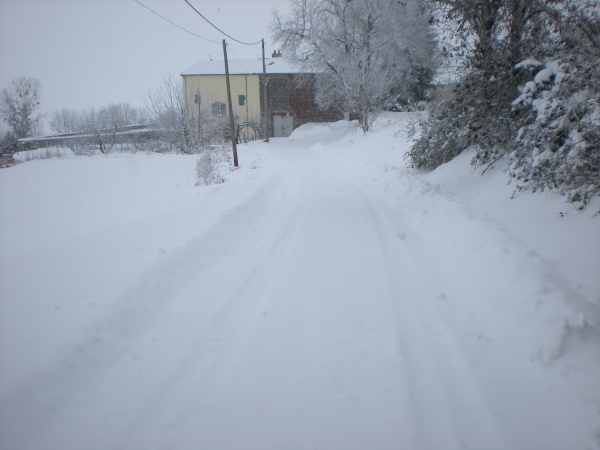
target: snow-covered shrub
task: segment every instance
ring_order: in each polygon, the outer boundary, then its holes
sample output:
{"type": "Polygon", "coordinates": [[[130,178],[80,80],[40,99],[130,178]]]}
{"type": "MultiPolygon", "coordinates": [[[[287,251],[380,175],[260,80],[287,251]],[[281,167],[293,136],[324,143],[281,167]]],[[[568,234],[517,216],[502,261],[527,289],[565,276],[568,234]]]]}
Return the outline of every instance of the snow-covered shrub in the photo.
{"type": "Polygon", "coordinates": [[[448,94],[443,95],[430,105],[428,118],[422,123],[422,133],[406,156],[411,167],[432,170],[456,157],[467,148],[475,148],[477,152],[473,160],[473,165],[479,165],[493,161],[504,152],[504,146],[509,143],[514,135],[517,119],[509,106],[513,98],[515,80],[511,71],[502,70],[501,64],[496,64],[497,73],[490,75],[490,71],[471,71],[448,94]]]}
{"type": "Polygon", "coordinates": [[[428,115],[420,121],[421,135],[406,155],[409,165],[414,168],[431,170],[451,160],[459,154],[468,146],[465,134],[463,130],[467,121],[468,109],[455,90],[439,98],[437,102],[431,104],[428,115]]]}
{"type": "Polygon", "coordinates": [[[519,183],[518,188],[535,190],[557,189],[571,201],[584,205],[595,195],[600,194],[600,80],[600,3],[596,0],[561,0],[554,8],[554,16],[560,38],[560,46],[552,57],[543,59],[544,63],[529,60],[517,65],[518,70],[526,71],[530,68],[529,78],[520,89],[520,94],[512,106],[514,111],[528,112],[531,117],[530,123],[519,129],[512,147],[510,173],[519,183]]]}
{"type": "Polygon", "coordinates": [[[467,73],[457,84],[451,97],[431,106],[429,118],[424,122],[421,136],[407,155],[410,166],[430,170],[450,160],[467,148],[476,149],[473,165],[493,164],[509,153],[510,174],[519,181],[518,189],[527,188],[533,190],[558,189],[572,201],[585,203],[594,195],[600,193],[600,113],[598,105],[600,88],[600,4],[597,0],[559,0],[550,3],[539,0],[501,0],[489,3],[489,9],[479,10],[478,2],[449,2],[433,0],[449,12],[445,19],[456,25],[455,44],[452,40],[444,42],[444,48],[453,56],[463,56],[467,73]]]}
{"type": "Polygon", "coordinates": [[[220,163],[224,160],[221,152],[210,149],[211,150],[206,149],[198,159],[196,166],[197,180],[196,185],[205,185],[220,184],[225,182],[225,178],[221,175],[220,163]]]}
{"type": "Polygon", "coordinates": [[[519,189],[528,188],[534,190],[557,189],[568,197],[570,201],[585,204],[593,196],[600,193],[600,91],[600,66],[598,61],[590,63],[571,57],[544,63],[526,61],[517,68],[535,67],[540,70],[521,89],[521,94],[513,103],[514,110],[529,111],[534,117],[533,123],[519,129],[512,147],[510,174],[519,181],[519,189]]]}
{"type": "Polygon", "coordinates": [[[538,16],[534,13],[536,0],[524,0],[521,8],[514,8],[512,0],[501,0],[487,4],[490,9],[480,10],[479,2],[449,2],[434,0],[433,4],[439,6],[436,15],[443,23],[439,26],[444,28],[442,47],[445,55],[451,60],[457,60],[463,68],[457,74],[458,78],[450,96],[436,99],[431,106],[429,118],[423,125],[421,137],[413,146],[407,156],[410,166],[430,170],[450,160],[468,148],[476,149],[473,165],[490,163],[498,159],[505,151],[504,146],[512,141],[521,120],[510,107],[523,74],[513,70],[514,64],[521,60],[519,55],[534,48],[539,52],[547,49],[537,45],[542,33],[544,26],[529,18],[538,16]]]}
{"type": "Polygon", "coordinates": [[[7,131],[0,139],[0,153],[4,154],[7,153],[16,153],[19,149],[19,143],[17,138],[15,134],[11,131],[7,131]]]}

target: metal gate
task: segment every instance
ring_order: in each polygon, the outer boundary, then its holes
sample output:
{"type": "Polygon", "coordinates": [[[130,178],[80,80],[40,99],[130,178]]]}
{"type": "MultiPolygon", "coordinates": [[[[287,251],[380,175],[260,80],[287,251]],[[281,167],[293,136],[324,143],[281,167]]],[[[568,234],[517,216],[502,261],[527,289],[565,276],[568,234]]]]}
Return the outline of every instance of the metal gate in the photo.
{"type": "Polygon", "coordinates": [[[273,137],[286,137],[290,136],[293,130],[293,115],[273,115],[273,137]]]}

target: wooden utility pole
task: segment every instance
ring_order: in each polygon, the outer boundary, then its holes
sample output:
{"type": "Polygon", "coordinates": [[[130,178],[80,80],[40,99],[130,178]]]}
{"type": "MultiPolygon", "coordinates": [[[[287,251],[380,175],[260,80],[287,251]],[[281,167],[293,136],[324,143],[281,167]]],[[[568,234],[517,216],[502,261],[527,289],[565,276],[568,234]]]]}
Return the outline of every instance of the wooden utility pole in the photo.
{"type": "Polygon", "coordinates": [[[269,125],[268,113],[267,96],[267,84],[266,71],[265,52],[265,48],[264,39],[262,39],[262,53],[263,75],[263,97],[264,129],[264,139],[268,144],[269,140],[269,131],[268,133],[269,125]]]}
{"type": "Polygon", "coordinates": [[[227,56],[226,43],[225,39],[222,40],[223,46],[225,68],[226,82],[228,102],[230,121],[231,136],[234,162],[234,167],[238,167],[238,163],[237,148],[235,127],[234,116],[232,106],[231,92],[229,75],[228,62],[227,56]]]}
{"type": "Polygon", "coordinates": [[[198,121],[199,135],[201,142],[201,146],[204,147],[204,143],[202,127],[201,106],[201,95],[199,89],[198,89],[196,94],[195,95],[195,103],[198,104],[198,121]]]}

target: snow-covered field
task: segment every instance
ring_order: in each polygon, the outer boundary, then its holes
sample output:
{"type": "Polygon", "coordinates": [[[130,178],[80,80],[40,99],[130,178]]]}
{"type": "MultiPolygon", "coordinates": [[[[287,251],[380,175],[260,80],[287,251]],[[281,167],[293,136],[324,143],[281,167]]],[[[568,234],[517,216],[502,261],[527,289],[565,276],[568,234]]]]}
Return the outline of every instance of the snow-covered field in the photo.
{"type": "Polygon", "coordinates": [[[240,169],[226,173],[226,184],[196,187],[196,155],[122,154],[35,160],[0,171],[0,448],[8,450],[43,449],[284,449],[529,450],[600,449],[600,223],[598,199],[580,212],[557,196],[522,194],[511,200],[512,189],[500,168],[480,176],[468,166],[468,153],[428,175],[406,170],[403,155],[410,145],[402,131],[407,115],[387,114],[378,121],[375,132],[364,135],[347,122],[303,125],[290,138],[239,146],[240,169]]]}

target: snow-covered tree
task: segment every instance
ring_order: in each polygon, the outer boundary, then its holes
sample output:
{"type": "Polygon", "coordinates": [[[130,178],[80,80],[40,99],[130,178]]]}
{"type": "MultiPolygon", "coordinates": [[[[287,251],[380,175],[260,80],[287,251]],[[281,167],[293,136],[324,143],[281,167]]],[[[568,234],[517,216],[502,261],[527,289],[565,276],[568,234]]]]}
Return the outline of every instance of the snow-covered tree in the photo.
{"type": "Polygon", "coordinates": [[[113,148],[116,141],[116,128],[112,127],[105,107],[98,110],[92,108],[81,113],[80,117],[81,131],[89,137],[87,144],[96,145],[102,153],[108,153],[113,148]]]}
{"type": "Polygon", "coordinates": [[[449,55],[462,58],[467,70],[447,98],[432,106],[421,136],[408,154],[410,164],[415,167],[431,169],[451,159],[469,147],[476,149],[473,165],[493,164],[510,154],[511,175],[519,180],[519,189],[559,189],[572,200],[584,202],[600,191],[598,101],[600,89],[600,14],[597,0],[445,0],[431,0],[439,7],[438,16],[443,18],[446,29],[453,31],[442,45],[449,55]]]}
{"type": "Polygon", "coordinates": [[[77,111],[72,109],[63,108],[53,113],[49,123],[51,130],[59,134],[78,132],[81,130],[80,115],[77,111]]]}
{"type": "Polygon", "coordinates": [[[81,145],[85,146],[89,145],[96,146],[104,153],[109,152],[115,145],[117,138],[117,132],[124,127],[132,125],[147,123],[147,119],[143,110],[134,107],[127,103],[118,103],[95,109],[91,109],[81,112],[71,109],[64,108],[54,112],[50,121],[50,128],[57,133],[81,133],[85,136],[80,140],[71,140],[68,145],[75,153],[81,145]]]}
{"type": "Polygon", "coordinates": [[[520,62],[523,54],[534,55],[541,58],[550,53],[554,42],[548,37],[552,28],[547,17],[542,14],[543,0],[432,0],[432,5],[437,7],[436,16],[441,21],[445,32],[442,46],[447,55],[462,62],[465,70],[460,80],[451,93],[441,100],[443,104],[435,105],[425,125],[422,137],[415,145],[409,155],[413,167],[432,168],[451,159],[468,147],[474,147],[477,151],[474,163],[482,164],[495,160],[512,140],[521,123],[512,110],[511,104],[516,95],[518,85],[523,82],[522,74],[513,70],[514,65],[520,62]]]}
{"type": "Polygon", "coordinates": [[[41,121],[41,116],[34,117],[34,112],[40,107],[40,99],[42,87],[40,80],[30,77],[21,76],[17,78],[12,79],[10,87],[3,89],[0,95],[0,113],[4,121],[8,123],[17,138],[22,138],[32,136],[39,130],[41,121]]]}
{"type": "Polygon", "coordinates": [[[119,103],[117,104],[110,104],[108,107],[102,108],[102,113],[106,116],[106,120],[110,126],[119,128],[125,126],[141,124],[147,121],[144,110],[136,108],[128,103],[119,103]]]}
{"type": "Polygon", "coordinates": [[[595,195],[600,194],[600,4],[594,1],[585,0],[578,2],[566,1],[554,14],[563,46],[554,56],[543,63],[532,58],[515,65],[515,69],[526,74],[528,80],[520,89],[520,95],[512,104],[514,112],[530,117],[528,123],[519,129],[514,142],[511,146],[510,174],[518,180],[518,188],[535,190],[556,189],[566,195],[570,201],[585,204],[595,195]]]}
{"type": "Polygon", "coordinates": [[[398,1],[384,0],[291,0],[292,7],[288,16],[275,12],[272,26],[273,36],[276,42],[280,43],[287,58],[303,70],[320,74],[317,84],[317,101],[323,106],[335,106],[358,116],[363,130],[368,131],[371,121],[382,107],[400,97],[407,99],[419,94],[432,77],[436,66],[436,47],[429,23],[429,12],[416,0],[398,1]]]}
{"type": "Polygon", "coordinates": [[[190,153],[199,145],[200,137],[200,130],[198,118],[194,115],[194,111],[188,110],[185,99],[183,89],[179,80],[166,74],[163,78],[161,85],[154,91],[148,94],[146,100],[146,107],[152,123],[160,139],[185,153],[190,153]]]}

